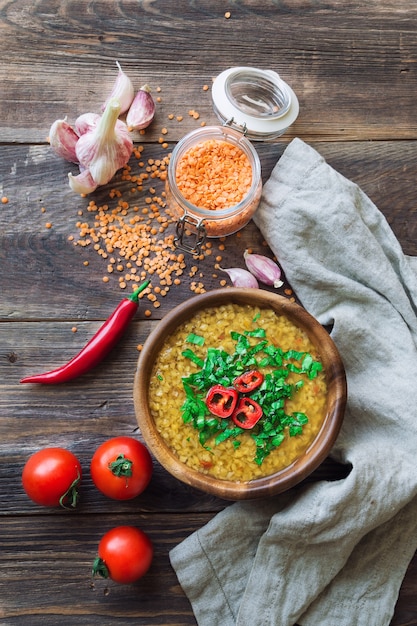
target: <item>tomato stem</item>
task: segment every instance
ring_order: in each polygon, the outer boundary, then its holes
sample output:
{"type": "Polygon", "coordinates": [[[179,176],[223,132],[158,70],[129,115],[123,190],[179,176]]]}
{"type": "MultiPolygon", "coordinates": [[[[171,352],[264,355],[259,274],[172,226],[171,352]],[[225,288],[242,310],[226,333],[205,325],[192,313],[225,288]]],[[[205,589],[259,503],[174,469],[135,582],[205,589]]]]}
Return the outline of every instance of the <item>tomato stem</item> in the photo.
{"type": "Polygon", "coordinates": [[[97,556],[94,561],[93,563],[92,570],[92,575],[93,577],[97,575],[98,575],[104,578],[109,578],[109,572],[107,567],[105,563],[101,558],[97,556]]]}
{"type": "Polygon", "coordinates": [[[65,509],[72,509],[76,508],[79,499],[78,486],[80,482],[81,478],[80,473],[77,468],[77,477],[71,484],[65,493],[61,497],[59,501],[60,506],[65,509]],[[69,500],[69,507],[65,504],[69,500]]]}
{"type": "Polygon", "coordinates": [[[121,453],[115,460],[108,465],[109,468],[115,476],[120,477],[131,477],[133,474],[132,466],[134,462],[127,458],[121,453]]]}

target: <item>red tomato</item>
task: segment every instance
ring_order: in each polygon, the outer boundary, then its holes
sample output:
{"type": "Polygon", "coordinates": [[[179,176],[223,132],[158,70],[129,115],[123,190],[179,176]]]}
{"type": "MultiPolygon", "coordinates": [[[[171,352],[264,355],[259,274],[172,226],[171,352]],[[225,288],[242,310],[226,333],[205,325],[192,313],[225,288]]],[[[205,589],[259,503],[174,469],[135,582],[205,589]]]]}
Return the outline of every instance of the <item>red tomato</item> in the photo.
{"type": "Polygon", "coordinates": [[[129,526],[120,526],[112,529],[105,534],[99,542],[98,551],[98,557],[95,559],[92,570],[93,575],[98,574],[105,578],[109,578],[118,583],[125,584],[129,584],[134,582],[143,576],[148,570],[151,564],[153,557],[153,546],[151,541],[147,535],[141,530],[135,527],[129,526]]]}
{"type": "Polygon", "coordinates": [[[33,454],[25,464],[22,474],[22,481],[23,487],[28,497],[36,503],[45,506],[61,506],[65,508],[75,508],[78,498],[77,488],[81,480],[82,472],[80,463],[76,456],[68,450],[57,447],[43,449],[33,454]]]}
{"type": "Polygon", "coordinates": [[[92,479],[97,488],[108,497],[118,500],[124,500],[131,499],[142,493],[149,483],[152,475],[153,466],[149,451],[140,441],[126,436],[121,436],[109,440],[100,445],[92,457],[90,470],[92,479]]]}

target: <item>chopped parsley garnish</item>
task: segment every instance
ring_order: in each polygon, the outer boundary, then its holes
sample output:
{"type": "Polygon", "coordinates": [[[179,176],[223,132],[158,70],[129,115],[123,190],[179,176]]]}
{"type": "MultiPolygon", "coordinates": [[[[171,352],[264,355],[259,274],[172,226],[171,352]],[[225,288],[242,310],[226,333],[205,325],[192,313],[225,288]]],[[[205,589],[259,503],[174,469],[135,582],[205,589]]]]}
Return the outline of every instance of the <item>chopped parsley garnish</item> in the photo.
{"type": "MultiPolygon", "coordinates": [[[[281,445],[285,438],[300,435],[303,431],[303,427],[308,421],[308,417],[302,412],[285,413],[285,400],[294,396],[304,384],[303,375],[313,380],[322,369],[322,363],[314,359],[310,353],[293,350],[285,351],[269,342],[263,327],[241,333],[233,331],[230,334],[234,344],[234,350],[231,354],[220,348],[207,347],[205,359],[200,358],[190,347],[183,351],[182,355],[192,361],[198,367],[197,371],[182,379],[186,398],[181,408],[183,421],[192,424],[199,432],[200,444],[210,450],[208,442],[211,438],[215,445],[230,438],[236,449],[240,444],[239,437],[245,430],[235,425],[231,419],[217,417],[210,412],[205,401],[208,390],[216,384],[231,388],[234,380],[248,370],[268,368],[262,383],[250,394],[250,398],[262,407],[262,417],[251,430],[246,430],[254,439],[256,446],[255,464],[261,465],[270,452],[281,445]],[[300,379],[292,383],[287,380],[291,372],[299,374],[300,379]]],[[[205,338],[192,334],[187,337],[187,343],[203,346],[205,338]]]]}
{"type": "Polygon", "coordinates": [[[190,333],[186,339],[186,342],[189,343],[200,346],[203,346],[205,341],[204,337],[194,334],[195,333],[190,333]]]}

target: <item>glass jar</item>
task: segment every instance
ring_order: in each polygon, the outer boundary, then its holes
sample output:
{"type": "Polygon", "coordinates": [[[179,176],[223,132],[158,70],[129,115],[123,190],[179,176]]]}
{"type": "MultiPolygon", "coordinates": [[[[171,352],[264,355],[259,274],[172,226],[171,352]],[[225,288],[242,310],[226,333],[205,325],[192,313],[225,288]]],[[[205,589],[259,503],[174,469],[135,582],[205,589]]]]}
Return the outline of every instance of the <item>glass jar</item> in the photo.
{"type": "MultiPolygon", "coordinates": [[[[224,71],[213,81],[212,94],[214,111],[224,125],[200,128],[186,135],[175,147],[171,155],[166,185],[167,203],[172,215],[177,219],[175,246],[193,254],[198,254],[206,237],[220,237],[232,234],[244,227],[250,220],[256,210],[260,200],[262,189],[261,168],[258,155],[250,140],[261,141],[273,140],[283,134],[298,116],[299,106],[295,93],[280,77],[276,72],[249,67],[236,67],[224,71]],[[249,161],[252,177],[247,193],[234,204],[223,208],[219,208],[206,202],[200,207],[185,198],[179,187],[177,177],[178,166],[184,156],[196,146],[213,140],[230,144],[242,151],[249,161]],[[187,243],[186,238],[193,243],[187,243]]],[[[211,164],[206,166],[211,172],[211,164]]]]}
{"type": "MultiPolygon", "coordinates": [[[[256,209],[260,200],[262,189],[261,168],[258,154],[252,145],[241,132],[226,126],[210,126],[197,129],[188,134],[179,141],[172,153],[170,160],[166,185],[167,199],[167,204],[173,217],[177,220],[177,229],[175,242],[177,247],[193,254],[198,254],[206,237],[216,238],[232,234],[244,227],[250,220],[256,209]],[[237,203],[225,208],[213,208],[197,206],[185,198],[179,187],[177,176],[178,166],[184,156],[195,146],[202,145],[209,141],[224,142],[232,146],[245,155],[250,165],[251,171],[251,180],[249,189],[242,199],[237,203]],[[192,240],[191,244],[187,243],[185,239],[192,240]]],[[[209,174],[211,165],[207,165],[209,174]]]]}

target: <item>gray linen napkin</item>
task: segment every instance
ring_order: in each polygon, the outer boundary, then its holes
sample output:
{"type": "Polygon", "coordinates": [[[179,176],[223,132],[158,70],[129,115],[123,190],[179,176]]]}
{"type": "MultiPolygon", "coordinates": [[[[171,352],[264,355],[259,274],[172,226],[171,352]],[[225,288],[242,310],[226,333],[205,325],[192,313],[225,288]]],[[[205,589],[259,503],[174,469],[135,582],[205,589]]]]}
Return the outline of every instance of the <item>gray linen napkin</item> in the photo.
{"type": "Polygon", "coordinates": [[[172,550],[169,557],[183,588],[189,597],[199,626],[293,626],[296,622],[304,626],[387,626],[391,620],[403,576],[417,546],[417,405],[415,398],[417,378],[417,257],[406,256],[382,214],[359,187],[332,169],[314,149],[296,138],[287,147],[264,188],[262,203],[254,218],[306,309],[324,325],[332,325],[331,335],[345,363],[348,385],[348,404],[342,430],[331,453],[336,460],[353,465],[348,477],[335,482],[319,481],[267,500],[233,503],[214,517],[209,523],[172,550]]]}

